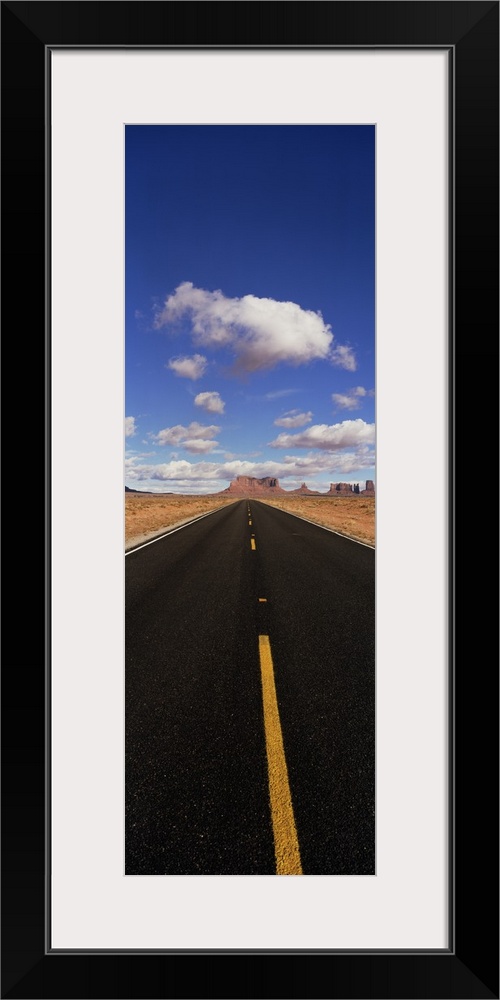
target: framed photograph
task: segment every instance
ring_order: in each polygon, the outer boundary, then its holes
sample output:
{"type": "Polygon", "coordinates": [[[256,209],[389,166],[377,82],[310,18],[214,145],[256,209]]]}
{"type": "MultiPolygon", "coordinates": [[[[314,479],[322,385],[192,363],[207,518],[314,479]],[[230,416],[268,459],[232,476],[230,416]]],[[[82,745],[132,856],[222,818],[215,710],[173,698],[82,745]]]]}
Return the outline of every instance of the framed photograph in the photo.
{"type": "MultiPolygon", "coordinates": [[[[125,869],[127,876],[375,875],[375,125],[134,124],[125,126],[126,379],[125,580],[125,869]],[[158,278],[170,291],[160,304],[156,292],[158,278]],[[334,332],[326,316],[338,316],[334,332]]],[[[280,55],[273,71],[290,72],[280,55]]]]}
{"type": "Polygon", "coordinates": [[[496,492],[494,450],[498,346],[498,3],[258,4],[209,5],[210,19],[194,26],[187,4],[2,4],[5,304],[29,300],[32,389],[26,371],[25,337],[4,338],[4,353],[27,401],[3,452],[8,478],[16,468],[9,568],[9,623],[17,621],[34,557],[19,558],[17,528],[33,520],[32,478],[19,477],[19,444],[37,443],[45,486],[45,521],[37,497],[39,629],[7,628],[4,657],[4,908],[2,996],[498,997],[498,690],[494,591],[486,583],[494,527],[478,533],[475,505],[487,513],[496,492]],[[340,500],[360,510],[376,493],[376,551],[360,520],[334,524],[314,559],[306,521],[273,552],[283,515],[262,504],[340,500]],[[130,511],[158,492],[185,498],[175,521],[135,521],[124,560],[124,461],[130,511]],[[248,535],[241,580],[231,562],[237,533],[248,535]],[[281,992],[273,994],[267,973],[273,957],[280,957],[281,992]],[[237,655],[242,664],[238,683],[222,680],[237,655]],[[182,546],[196,529],[197,561],[182,546]],[[253,674],[253,640],[258,641],[261,675],[253,674]],[[256,604],[242,624],[241,595],[256,604]],[[155,541],[165,526],[178,530],[174,540],[155,541]],[[325,563],[318,598],[314,599],[314,573],[325,563]],[[172,628],[158,627],[166,603],[172,628]]]}

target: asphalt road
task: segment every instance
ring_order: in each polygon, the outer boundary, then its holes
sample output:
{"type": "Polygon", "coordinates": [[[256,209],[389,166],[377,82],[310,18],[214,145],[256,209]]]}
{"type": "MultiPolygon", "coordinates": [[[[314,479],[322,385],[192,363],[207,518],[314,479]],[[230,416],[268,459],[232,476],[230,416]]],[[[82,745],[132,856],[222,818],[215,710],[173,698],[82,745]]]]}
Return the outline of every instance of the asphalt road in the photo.
{"type": "Polygon", "coordinates": [[[255,500],[241,500],[126,556],[126,874],[276,875],[276,809],[270,796],[271,772],[284,766],[269,759],[279,724],[302,871],[305,875],[375,874],[375,551],[255,500]],[[279,723],[268,738],[272,709],[263,697],[259,636],[269,636],[279,723]]]}

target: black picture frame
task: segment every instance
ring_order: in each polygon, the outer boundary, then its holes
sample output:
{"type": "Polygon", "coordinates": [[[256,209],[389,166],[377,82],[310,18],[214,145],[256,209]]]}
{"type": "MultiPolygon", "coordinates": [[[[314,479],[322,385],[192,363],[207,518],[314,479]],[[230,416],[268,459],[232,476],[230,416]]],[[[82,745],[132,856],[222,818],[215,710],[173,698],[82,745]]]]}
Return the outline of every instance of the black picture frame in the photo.
{"type": "MultiPolygon", "coordinates": [[[[498,591],[487,582],[491,562],[497,566],[498,434],[498,127],[499,2],[205,3],[197,6],[177,3],[8,3],[2,3],[3,347],[5,386],[18,388],[7,403],[3,431],[4,611],[3,650],[2,998],[278,997],[325,998],[498,998],[498,591]],[[454,231],[450,236],[455,276],[451,306],[454,323],[450,364],[454,365],[454,462],[450,473],[453,501],[450,526],[454,563],[450,566],[451,644],[455,652],[452,691],[454,773],[452,877],[453,946],[442,952],[320,952],[49,953],[46,949],[46,731],[47,725],[45,678],[47,596],[49,589],[45,553],[46,523],[42,487],[48,467],[46,424],[50,398],[43,332],[47,324],[45,203],[46,189],[46,46],[132,46],[220,46],[438,46],[452,49],[454,68],[454,231]],[[27,624],[19,630],[20,612],[27,624]]],[[[421,488],[431,488],[420,469],[421,488]]]]}

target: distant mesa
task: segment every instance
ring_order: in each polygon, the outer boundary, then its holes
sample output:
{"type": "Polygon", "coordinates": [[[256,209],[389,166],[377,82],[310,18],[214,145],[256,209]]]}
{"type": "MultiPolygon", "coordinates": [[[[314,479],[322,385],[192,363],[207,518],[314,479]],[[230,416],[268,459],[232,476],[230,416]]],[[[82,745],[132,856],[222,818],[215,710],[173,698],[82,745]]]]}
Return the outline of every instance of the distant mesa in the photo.
{"type": "Polygon", "coordinates": [[[227,494],[244,497],[250,496],[285,494],[287,491],[280,487],[278,479],[271,477],[265,477],[261,479],[240,475],[233,480],[228,487],[220,492],[227,494]]]}
{"type": "Polygon", "coordinates": [[[157,495],[162,496],[171,496],[176,495],[171,492],[159,493],[153,493],[149,491],[138,490],[125,486],[125,493],[129,493],[146,495],[151,496],[151,495],[155,496],[157,495]]]}
{"type": "Polygon", "coordinates": [[[359,485],[357,490],[349,483],[340,482],[338,483],[331,483],[328,493],[337,495],[338,493],[343,495],[352,493],[357,492],[359,493],[359,485]]]}
{"type": "Polygon", "coordinates": [[[319,491],[313,490],[307,487],[306,483],[302,483],[300,488],[294,490],[288,491],[291,495],[320,495],[319,491]]]}
{"type": "MultiPolygon", "coordinates": [[[[226,495],[237,497],[260,497],[285,495],[292,496],[349,496],[356,495],[375,496],[375,489],[373,480],[367,480],[365,489],[360,489],[360,484],[340,483],[331,483],[327,494],[309,488],[304,481],[298,489],[286,490],[281,487],[278,479],[274,477],[257,478],[241,475],[231,481],[230,486],[211,496],[226,495]]],[[[153,494],[147,491],[138,490],[125,486],[125,493],[141,493],[146,495],[173,496],[179,495],[171,492],[153,494]]]]}
{"type": "Polygon", "coordinates": [[[370,495],[375,496],[375,490],[373,481],[369,480],[366,482],[366,486],[364,490],[360,490],[359,484],[339,483],[331,483],[330,488],[327,495],[342,495],[351,494],[370,495]]]}
{"type": "Polygon", "coordinates": [[[221,491],[221,494],[230,495],[237,497],[252,497],[280,495],[304,495],[327,496],[336,496],[360,494],[375,496],[374,482],[370,480],[366,481],[366,486],[365,490],[360,490],[359,484],[341,483],[331,483],[329,491],[323,494],[308,488],[305,482],[296,490],[286,490],[281,487],[277,478],[271,477],[258,478],[240,475],[233,479],[228,487],[221,491]]]}

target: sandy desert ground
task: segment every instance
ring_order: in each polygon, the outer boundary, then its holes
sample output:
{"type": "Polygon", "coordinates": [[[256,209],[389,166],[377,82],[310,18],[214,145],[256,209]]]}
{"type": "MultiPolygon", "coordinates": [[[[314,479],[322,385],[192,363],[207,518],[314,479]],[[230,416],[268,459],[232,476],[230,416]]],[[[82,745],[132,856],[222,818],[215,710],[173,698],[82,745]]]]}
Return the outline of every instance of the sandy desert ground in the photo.
{"type": "Polygon", "coordinates": [[[127,547],[140,542],[167,528],[179,525],[191,519],[219,508],[230,503],[231,499],[214,495],[197,496],[199,495],[125,493],[125,542],[127,547]]]}
{"type": "MultiPolygon", "coordinates": [[[[125,543],[127,548],[151,537],[167,528],[179,525],[195,517],[231,503],[237,498],[218,495],[198,496],[194,495],[125,493],[125,543]]],[[[265,502],[286,511],[297,514],[315,522],[370,544],[375,545],[375,498],[371,496],[366,497],[361,494],[341,497],[294,496],[266,498],[265,502]]]]}
{"type": "Polygon", "coordinates": [[[286,511],[297,514],[317,523],[375,546],[375,496],[351,495],[353,496],[335,497],[298,496],[290,497],[278,497],[266,500],[267,503],[286,511]]]}

